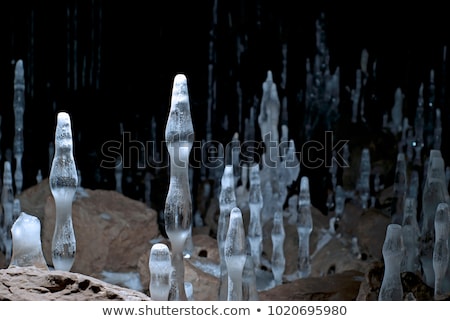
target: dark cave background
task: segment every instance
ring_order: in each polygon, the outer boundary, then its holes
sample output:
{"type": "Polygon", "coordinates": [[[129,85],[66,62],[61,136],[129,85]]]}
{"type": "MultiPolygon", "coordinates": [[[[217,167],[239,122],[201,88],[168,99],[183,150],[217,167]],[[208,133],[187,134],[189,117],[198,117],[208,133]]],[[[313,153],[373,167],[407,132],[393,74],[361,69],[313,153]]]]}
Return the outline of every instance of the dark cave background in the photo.
{"type": "MultiPolygon", "coordinates": [[[[279,95],[288,97],[289,134],[298,144],[302,144],[302,96],[305,88],[306,58],[314,59],[315,51],[315,22],[323,13],[332,73],[339,65],[341,92],[340,111],[342,120],[348,119],[351,112],[350,96],[346,89],[355,87],[355,72],[360,66],[361,51],[365,48],[369,53],[369,66],[376,60],[377,79],[373,87],[377,100],[365,111],[369,121],[362,126],[352,126],[337,135],[345,140],[350,133],[359,133],[367,144],[376,135],[389,149],[393,139],[381,133],[382,114],[393,107],[395,88],[400,87],[405,95],[404,112],[413,124],[419,86],[423,82],[426,90],[431,69],[435,70],[436,104],[443,112],[443,136],[442,151],[447,164],[450,155],[446,137],[449,120],[447,70],[444,65],[443,48],[449,44],[450,21],[448,11],[441,5],[411,5],[397,9],[373,2],[352,6],[334,1],[317,1],[305,3],[283,0],[217,1],[217,24],[213,23],[213,1],[112,2],[104,0],[70,1],[21,1],[3,2],[0,6],[0,66],[1,162],[8,158],[8,150],[12,149],[14,133],[14,117],[12,105],[15,61],[24,60],[26,88],[26,104],[24,118],[25,153],[23,157],[24,189],[35,184],[38,170],[47,178],[49,170],[49,143],[53,141],[56,113],[61,110],[69,111],[72,118],[75,158],[82,177],[82,187],[94,189],[115,189],[114,171],[99,167],[103,158],[101,147],[106,141],[123,139],[120,133],[121,123],[132,141],[154,141],[153,132],[157,134],[156,141],[162,141],[173,79],[178,72],[187,75],[196,140],[204,139],[208,99],[208,70],[210,40],[215,42],[214,78],[216,82],[216,111],[212,116],[212,138],[225,144],[231,140],[234,132],[244,133],[238,124],[238,98],[235,82],[240,81],[242,92],[242,119],[249,116],[249,110],[262,95],[262,85],[269,69],[273,72],[275,83],[280,84],[282,68],[282,43],[288,44],[286,89],[277,88],[279,95]],[[238,64],[237,53],[237,37],[243,39],[244,46],[238,64]],[[223,128],[226,114],[229,128],[223,128]],[[152,117],[158,126],[152,131],[152,117]]],[[[144,199],[143,177],[147,171],[154,172],[150,165],[143,169],[134,167],[124,170],[123,193],[135,199],[144,199]]],[[[164,201],[167,177],[155,177],[153,189],[159,190],[153,200],[156,208],[164,201]]],[[[323,185],[311,186],[313,203],[325,213],[323,185]]],[[[325,173],[319,170],[317,176],[325,173]]]]}

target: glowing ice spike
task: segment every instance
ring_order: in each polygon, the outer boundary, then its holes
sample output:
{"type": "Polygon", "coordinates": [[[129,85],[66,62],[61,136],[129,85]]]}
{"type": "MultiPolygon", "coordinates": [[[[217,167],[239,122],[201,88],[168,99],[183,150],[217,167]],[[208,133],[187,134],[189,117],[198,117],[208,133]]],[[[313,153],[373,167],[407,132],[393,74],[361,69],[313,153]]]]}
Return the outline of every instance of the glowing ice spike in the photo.
{"type": "Polygon", "coordinates": [[[76,251],[76,240],[72,220],[72,204],[78,185],[78,175],[73,152],[73,147],[71,121],[69,114],[65,112],[59,112],[57,115],[57,123],[55,133],[55,153],[53,159],[49,177],[49,183],[51,192],[55,202],[56,218],[54,232],[52,242],[52,259],[53,265],[56,270],[60,270],[69,271],[74,262],[76,251]]]}
{"type": "Polygon", "coordinates": [[[185,75],[181,74],[177,74],[174,79],[171,101],[171,105],[165,130],[165,138],[168,151],[170,158],[170,178],[169,187],[165,203],[164,215],[165,223],[165,229],[171,243],[172,255],[172,261],[176,272],[178,292],[179,296],[178,300],[187,300],[184,285],[184,271],[183,252],[187,238],[191,229],[192,221],[192,201],[189,183],[189,156],[194,140],[194,131],[191,116],[187,82],[185,75]]]}
{"type": "Polygon", "coordinates": [[[415,273],[419,272],[420,268],[419,254],[420,250],[420,228],[417,219],[417,198],[411,197],[407,197],[404,203],[404,207],[402,223],[402,234],[405,251],[404,259],[403,259],[401,271],[407,271],[415,273]]]}
{"type": "Polygon", "coordinates": [[[285,232],[283,218],[283,212],[277,211],[274,215],[272,228],[271,232],[272,248],[271,265],[273,277],[274,277],[275,285],[279,285],[282,284],[284,271],[285,271],[286,263],[284,251],[285,232]]]}
{"type": "Polygon", "coordinates": [[[25,80],[24,75],[23,60],[18,60],[15,67],[14,88],[13,106],[14,110],[15,124],[15,133],[13,145],[13,149],[14,155],[16,162],[16,166],[15,170],[14,175],[16,190],[16,194],[20,194],[22,189],[23,183],[22,160],[24,149],[23,124],[23,118],[25,107],[25,80]]]}
{"type": "Polygon", "coordinates": [[[48,269],[42,250],[41,239],[41,225],[39,219],[36,217],[23,212],[22,211],[18,218],[14,223],[11,229],[12,237],[12,245],[13,245],[11,261],[9,267],[17,266],[18,267],[25,267],[32,266],[43,269],[48,269]]]}
{"type": "Polygon", "coordinates": [[[255,163],[250,166],[249,172],[250,186],[249,195],[249,199],[250,219],[248,229],[248,238],[250,243],[251,251],[254,262],[255,268],[260,268],[261,263],[262,245],[263,235],[262,226],[261,211],[263,207],[263,198],[261,189],[261,185],[259,169],[259,164],[255,163]]]}
{"type": "Polygon", "coordinates": [[[301,278],[305,278],[309,276],[311,272],[310,247],[309,243],[311,234],[313,227],[313,222],[312,217],[310,196],[309,187],[309,178],[306,176],[302,176],[300,184],[300,191],[298,200],[297,229],[299,239],[298,269],[298,276],[301,278]]]}
{"type": "MultiPolygon", "coordinates": [[[[10,231],[11,227],[13,223],[14,201],[13,182],[12,175],[11,164],[8,160],[4,162],[3,183],[1,194],[1,200],[3,220],[0,220],[0,233],[1,231],[0,239],[3,243],[3,248],[4,246],[6,260],[9,261],[11,257],[12,245],[12,237],[10,231]]],[[[0,219],[2,219],[1,215],[0,219]]]]}
{"type": "Polygon", "coordinates": [[[162,243],[157,243],[152,246],[150,252],[149,263],[150,277],[149,292],[150,290],[151,299],[157,301],[167,301],[171,287],[171,274],[173,269],[171,259],[171,255],[168,246],[162,243]]]}
{"type": "Polygon", "coordinates": [[[448,243],[450,226],[449,217],[449,205],[446,203],[440,203],[437,207],[434,224],[435,228],[435,242],[433,256],[433,268],[435,277],[434,284],[434,294],[439,295],[444,293],[443,288],[444,279],[446,275],[447,270],[449,261],[449,245],[448,243]]]}
{"type": "Polygon", "coordinates": [[[378,298],[379,301],[398,301],[403,300],[403,290],[401,280],[401,275],[400,270],[403,257],[402,227],[398,224],[389,224],[387,227],[385,239],[383,244],[382,251],[385,266],[384,274],[378,298]]]}
{"type": "Polygon", "coordinates": [[[227,300],[228,291],[227,289],[228,279],[227,264],[226,266],[224,247],[229,224],[231,210],[237,206],[237,204],[234,184],[233,165],[226,165],[221,179],[221,188],[219,196],[219,207],[220,211],[219,215],[217,231],[217,241],[219,250],[220,264],[219,296],[219,300],[223,301],[227,300]]]}
{"type": "Polygon", "coordinates": [[[243,271],[247,256],[246,251],[246,240],[241,210],[235,206],[230,213],[230,220],[225,242],[225,247],[224,251],[226,264],[228,273],[228,292],[227,301],[242,301],[242,281],[243,271]]]}

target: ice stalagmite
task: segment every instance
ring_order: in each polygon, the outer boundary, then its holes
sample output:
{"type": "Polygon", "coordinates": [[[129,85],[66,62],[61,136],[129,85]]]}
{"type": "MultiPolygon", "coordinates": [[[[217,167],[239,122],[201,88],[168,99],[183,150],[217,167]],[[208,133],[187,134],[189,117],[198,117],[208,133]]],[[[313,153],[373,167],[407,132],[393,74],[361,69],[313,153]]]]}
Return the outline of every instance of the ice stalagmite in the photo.
{"type": "Polygon", "coordinates": [[[250,178],[249,202],[250,216],[250,220],[247,233],[250,244],[251,250],[252,255],[255,267],[260,269],[261,262],[262,246],[263,234],[262,229],[261,212],[263,205],[263,198],[261,190],[261,184],[259,170],[259,166],[256,162],[250,166],[249,180],[250,178]]]}
{"type": "Polygon", "coordinates": [[[343,218],[344,213],[346,197],[345,191],[341,185],[337,185],[336,187],[335,196],[335,215],[337,220],[339,220],[343,218]]]}
{"type": "Polygon", "coordinates": [[[227,301],[242,301],[242,283],[243,271],[247,256],[246,245],[246,239],[241,210],[236,207],[231,210],[230,216],[229,225],[225,241],[224,248],[225,261],[226,263],[228,274],[228,292],[227,301]]]}
{"type": "Polygon", "coordinates": [[[23,118],[25,106],[25,86],[23,60],[18,60],[15,67],[14,88],[14,94],[13,103],[15,122],[15,131],[13,147],[14,156],[16,161],[16,165],[14,173],[15,184],[16,188],[16,194],[20,194],[22,189],[23,183],[22,160],[24,149],[23,124],[23,118]]]}
{"type": "Polygon", "coordinates": [[[433,268],[435,276],[434,285],[434,295],[440,295],[444,293],[443,287],[444,283],[444,279],[446,275],[449,261],[449,245],[448,243],[450,226],[449,205],[446,203],[440,203],[437,207],[434,226],[435,226],[435,241],[433,255],[433,268]]]}
{"type": "Polygon", "coordinates": [[[182,74],[177,74],[174,79],[171,101],[171,105],[165,130],[165,135],[166,143],[170,159],[170,178],[169,187],[165,203],[164,215],[165,225],[165,230],[171,243],[172,257],[172,261],[176,272],[178,292],[179,296],[178,300],[187,300],[184,285],[184,270],[183,253],[186,241],[192,226],[192,200],[189,183],[189,157],[192,147],[194,139],[194,131],[191,117],[189,97],[186,76],[182,74]]]}
{"type": "Polygon", "coordinates": [[[404,204],[404,199],[406,194],[407,188],[407,167],[405,155],[404,153],[398,153],[397,156],[394,181],[393,192],[393,199],[392,204],[391,217],[392,223],[401,224],[403,210],[404,204]]]}
{"type": "Polygon", "coordinates": [[[417,198],[412,197],[405,198],[402,222],[402,234],[405,251],[401,271],[407,271],[417,273],[420,271],[420,263],[419,259],[420,245],[420,230],[419,225],[417,219],[417,198]]]}
{"type": "Polygon", "coordinates": [[[286,261],[284,251],[285,229],[284,230],[283,213],[280,211],[276,211],[274,215],[272,228],[271,233],[272,246],[271,267],[275,285],[279,285],[282,284],[284,271],[286,266],[286,261]]]}
{"type": "Polygon", "coordinates": [[[70,271],[75,259],[76,249],[76,240],[72,220],[72,204],[78,185],[78,175],[75,161],[73,153],[73,147],[71,121],[69,114],[65,112],[59,112],[57,115],[57,123],[55,133],[55,153],[53,159],[49,177],[49,183],[51,192],[55,201],[56,218],[54,232],[52,242],[52,260],[54,268],[58,270],[70,271]]]}
{"type": "Polygon", "coordinates": [[[298,199],[297,230],[299,238],[298,267],[298,278],[305,278],[309,276],[311,272],[310,249],[310,237],[313,227],[310,196],[309,185],[309,178],[306,176],[302,176],[300,184],[300,190],[298,199]]]}
{"type": "Polygon", "coordinates": [[[417,166],[421,166],[422,164],[421,156],[424,145],[424,126],[425,121],[424,116],[424,107],[423,86],[423,82],[420,86],[419,91],[415,117],[414,122],[414,131],[415,135],[413,145],[414,143],[414,157],[413,164],[417,166]]]}
{"type": "Polygon", "coordinates": [[[384,274],[378,298],[379,301],[398,301],[403,300],[403,291],[400,270],[403,257],[403,252],[402,229],[401,225],[395,224],[389,224],[387,227],[385,239],[382,249],[382,253],[384,261],[384,274]]]}
{"type": "Polygon", "coordinates": [[[217,231],[217,241],[219,250],[220,264],[219,296],[219,300],[223,301],[227,300],[228,289],[227,291],[228,278],[227,267],[225,259],[225,253],[224,249],[225,245],[225,241],[228,229],[231,210],[237,206],[237,204],[234,184],[233,165],[226,165],[224,169],[221,181],[221,188],[219,196],[219,207],[220,211],[219,215],[217,231]]]}
{"type": "Polygon", "coordinates": [[[162,243],[157,243],[152,246],[150,252],[149,263],[150,277],[149,292],[150,290],[151,299],[157,301],[167,301],[171,287],[171,275],[173,267],[172,268],[171,255],[168,246],[162,243]]]}
{"type": "Polygon", "coordinates": [[[2,210],[1,212],[4,217],[0,216],[0,241],[2,241],[1,245],[3,244],[4,253],[7,261],[9,261],[11,257],[12,245],[12,237],[10,232],[13,222],[14,201],[13,182],[11,164],[8,160],[4,162],[3,179],[3,184],[1,194],[1,202],[2,210]]]}
{"type": "Polygon", "coordinates": [[[246,249],[247,255],[245,264],[243,269],[242,282],[242,301],[254,301],[259,300],[259,296],[257,288],[256,279],[255,267],[252,255],[249,241],[247,235],[247,240],[246,249]]]}
{"type": "Polygon", "coordinates": [[[358,188],[359,196],[361,201],[361,205],[364,209],[368,207],[368,202],[370,198],[370,183],[371,167],[371,163],[370,150],[367,148],[363,148],[361,154],[360,165],[360,169],[358,181],[358,188]]]}
{"type": "Polygon", "coordinates": [[[32,266],[43,269],[48,269],[42,250],[41,239],[41,225],[38,218],[22,211],[18,218],[14,223],[11,229],[12,237],[12,243],[13,247],[11,260],[9,267],[17,266],[18,267],[25,267],[32,266]]]}
{"type": "Polygon", "coordinates": [[[448,202],[449,196],[445,180],[445,167],[443,158],[439,150],[430,150],[426,178],[423,188],[422,199],[422,214],[420,222],[421,224],[421,253],[420,257],[425,281],[430,287],[434,286],[434,272],[432,266],[433,249],[435,241],[435,230],[434,226],[435,216],[438,204],[448,202]]]}

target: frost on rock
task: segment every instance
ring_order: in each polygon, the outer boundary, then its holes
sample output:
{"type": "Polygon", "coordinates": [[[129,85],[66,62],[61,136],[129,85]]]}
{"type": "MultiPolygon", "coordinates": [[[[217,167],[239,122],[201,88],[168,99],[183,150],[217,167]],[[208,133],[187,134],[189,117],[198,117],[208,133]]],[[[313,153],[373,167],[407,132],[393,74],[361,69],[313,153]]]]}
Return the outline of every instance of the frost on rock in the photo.
{"type": "Polygon", "coordinates": [[[74,197],[78,187],[78,174],[73,153],[73,147],[71,121],[68,113],[60,111],[57,115],[57,123],[55,133],[55,151],[50,172],[49,179],[50,189],[55,202],[56,218],[54,232],[52,242],[52,260],[54,268],[58,270],[70,271],[75,259],[76,249],[76,240],[72,220],[72,205],[74,197]]]}
{"type": "Polygon", "coordinates": [[[43,269],[48,269],[42,250],[41,239],[41,225],[39,219],[36,217],[23,212],[22,211],[18,218],[14,223],[11,229],[12,237],[12,245],[13,245],[11,261],[9,267],[23,267],[34,266],[43,269]]]}

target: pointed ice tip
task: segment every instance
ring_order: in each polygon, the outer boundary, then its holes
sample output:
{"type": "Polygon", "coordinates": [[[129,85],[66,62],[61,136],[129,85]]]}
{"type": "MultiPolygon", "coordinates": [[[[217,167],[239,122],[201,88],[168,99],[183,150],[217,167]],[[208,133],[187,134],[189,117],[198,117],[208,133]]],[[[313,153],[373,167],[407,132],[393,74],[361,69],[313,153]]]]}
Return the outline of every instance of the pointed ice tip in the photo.
{"type": "Polygon", "coordinates": [[[242,218],[242,213],[240,209],[241,208],[235,207],[231,210],[230,217],[230,221],[233,216],[234,216],[235,219],[237,216],[242,218]]]}
{"type": "Polygon", "coordinates": [[[273,71],[269,70],[268,69],[267,76],[266,80],[269,81],[273,81],[273,77],[272,72],[273,71]]]}
{"type": "Polygon", "coordinates": [[[300,191],[306,190],[309,191],[309,178],[307,176],[303,176],[301,179],[300,187],[300,191]]]}
{"type": "Polygon", "coordinates": [[[9,161],[5,161],[4,164],[4,173],[7,172],[11,172],[11,163],[9,161]]]}
{"type": "Polygon", "coordinates": [[[173,86],[173,90],[172,94],[173,96],[180,95],[187,95],[187,79],[185,75],[183,74],[177,74],[174,79],[173,86]]]}
{"type": "Polygon", "coordinates": [[[24,73],[23,62],[22,60],[18,60],[16,63],[15,68],[15,76],[23,78],[24,77],[24,73]]]}

